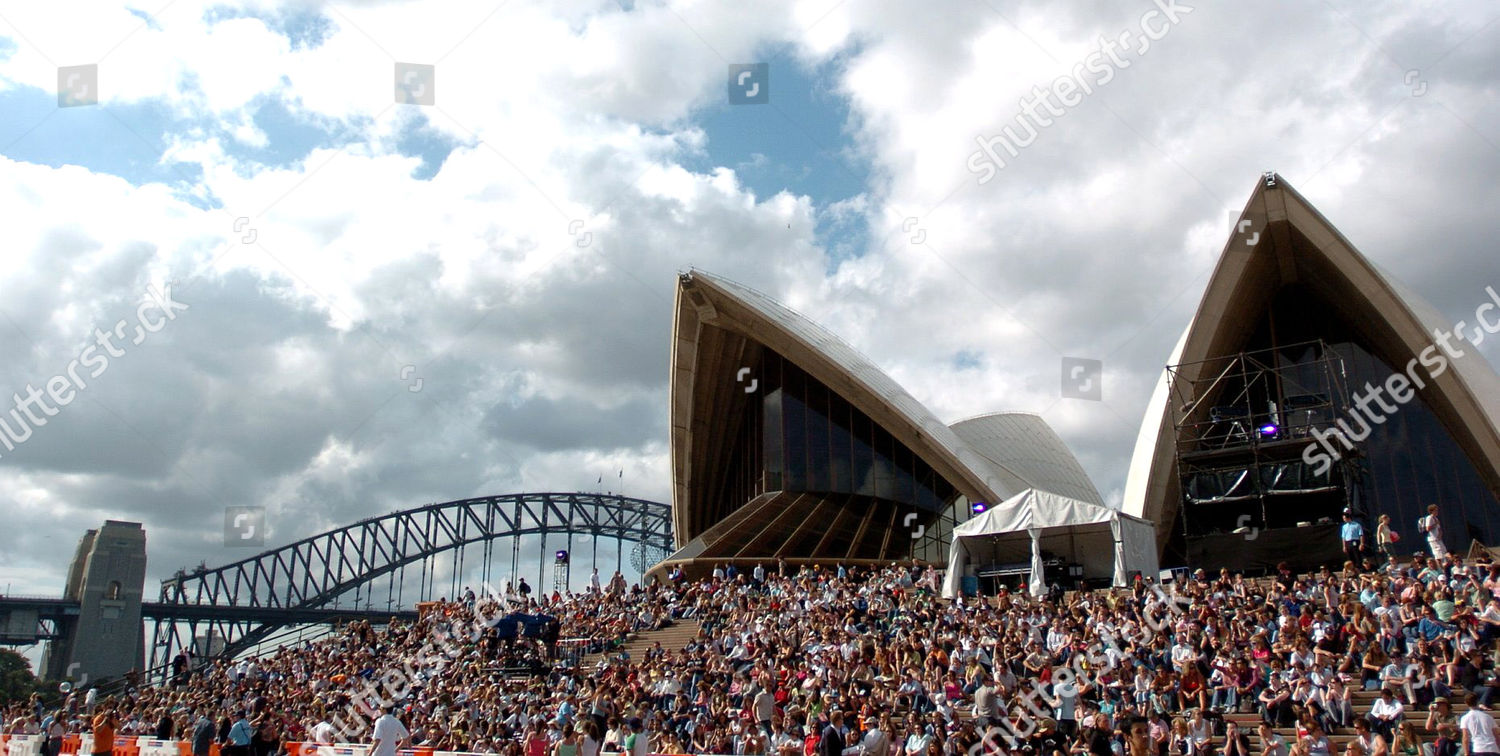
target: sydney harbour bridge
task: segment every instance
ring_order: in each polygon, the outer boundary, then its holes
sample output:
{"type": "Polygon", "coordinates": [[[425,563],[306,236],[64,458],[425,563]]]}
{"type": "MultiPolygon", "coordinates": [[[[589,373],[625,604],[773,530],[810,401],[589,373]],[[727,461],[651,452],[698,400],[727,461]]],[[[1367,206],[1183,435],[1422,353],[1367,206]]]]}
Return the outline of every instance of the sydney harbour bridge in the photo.
{"type": "Polygon", "coordinates": [[[337,623],[363,618],[375,624],[416,618],[416,604],[442,597],[456,597],[470,582],[502,584],[533,573],[540,580],[534,589],[547,592],[566,585],[573,565],[608,575],[628,562],[640,572],[664,558],[673,546],[669,506],[662,503],[599,493],[520,493],[436,503],[368,518],[219,566],[180,570],[163,582],[153,601],[144,589],[145,539],[139,524],[111,521],[84,536],[62,597],[0,596],[0,643],[12,645],[47,643],[41,673],[51,679],[71,679],[82,685],[120,678],[131,669],[161,675],[182,651],[191,650],[199,659],[230,658],[320,632],[337,623]],[[538,544],[536,573],[528,572],[533,541],[538,544]],[[606,563],[599,564],[599,541],[606,541],[606,563]],[[548,561],[553,563],[554,581],[546,582],[548,561]]]}

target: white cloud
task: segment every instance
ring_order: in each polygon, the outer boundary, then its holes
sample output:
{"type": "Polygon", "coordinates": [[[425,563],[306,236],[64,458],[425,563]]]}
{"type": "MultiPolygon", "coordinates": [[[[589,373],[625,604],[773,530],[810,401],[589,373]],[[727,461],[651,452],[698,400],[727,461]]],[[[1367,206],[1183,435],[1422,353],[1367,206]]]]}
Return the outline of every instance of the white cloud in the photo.
{"type": "Polygon", "coordinates": [[[624,467],[635,495],[666,499],[665,387],[674,272],[693,264],[767,291],[857,346],[948,420],[1001,408],[1040,411],[1079,452],[1102,490],[1118,491],[1145,399],[1224,242],[1225,209],[1241,205],[1262,169],[1278,169],[1372,257],[1440,304],[1472,308],[1472,280],[1500,278],[1489,253],[1496,167],[1493,28],[1482,32],[1483,5],[1263,9],[1202,5],[1106,86],[1066,113],[983,187],[965,166],[976,140],[1014,121],[1022,94],[1048,84],[1150,8],[1089,2],[967,7],[941,15],[894,3],[645,4],[626,14],[613,2],[472,4],[255,5],[323,15],[330,31],[318,46],[299,46],[256,17],[206,22],[204,5],[181,0],[146,27],[125,10],[47,3],[7,9],[0,33],[17,44],[0,69],[5,88],[53,90],[58,66],[99,60],[104,107],[156,102],[203,126],[170,135],[167,159],[203,170],[198,198],[212,197],[223,209],[196,208],[159,184],[136,186],[103,173],[0,159],[0,205],[12,210],[4,269],[8,386],[51,376],[97,325],[120,317],[146,282],[189,278],[193,310],[37,439],[0,463],[0,476],[48,543],[24,544],[13,573],[35,579],[104,515],[145,519],[155,542],[213,562],[220,506],[268,505],[280,529],[340,523],[415,503],[534,488],[585,490],[624,467]],[[797,189],[758,197],[731,165],[696,171],[689,163],[713,152],[695,114],[724,96],[725,67],[774,50],[833,72],[832,88],[851,105],[850,145],[872,163],[871,182],[858,197],[822,207],[797,189]],[[251,117],[263,98],[283,99],[298,116],[351,130],[355,140],[275,167],[252,162],[245,147],[283,147],[251,117]],[[589,406],[629,427],[549,435],[546,449],[527,443],[527,429],[486,424],[489,408],[534,395],[569,411],[589,406]],[[429,181],[411,177],[420,162],[395,150],[421,114],[459,145],[429,181]],[[1105,359],[1105,404],[1057,401],[1060,355],[1105,359]],[[812,222],[866,215],[870,246],[831,269],[812,222]],[[436,109],[392,104],[394,62],[437,63],[436,109]],[[1429,92],[1413,98],[1406,69],[1419,67],[1429,92]],[[916,216],[927,241],[912,245],[905,218],[916,216]],[[981,355],[978,369],[954,366],[958,352],[981,355]],[[416,393],[400,372],[410,364],[424,384],[416,393]],[[656,407],[654,423],[629,414],[635,406],[656,407]]]}

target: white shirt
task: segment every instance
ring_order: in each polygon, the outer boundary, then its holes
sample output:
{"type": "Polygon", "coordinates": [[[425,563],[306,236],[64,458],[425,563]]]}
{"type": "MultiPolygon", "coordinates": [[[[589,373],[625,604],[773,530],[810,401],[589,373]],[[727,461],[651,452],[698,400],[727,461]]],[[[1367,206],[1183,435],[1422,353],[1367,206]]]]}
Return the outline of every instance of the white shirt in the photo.
{"type": "Polygon", "coordinates": [[[868,731],[857,748],[863,748],[865,756],[886,756],[890,748],[890,738],[877,727],[868,731]]]}
{"type": "Polygon", "coordinates": [[[1389,703],[1382,697],[1375,700],[1370,710],[1371,715],[1379,719],[1399,720],[1403,714],[1404,706],[1399,700],[1393,698],[1389,703]]]}
{"type": "Polygon", "coordinates": [[[1487,712],[1472,708],[1459,719],[1459,726],[1468,737],[1469,741],[1469,753],[1475,754],[1500,752],[1500,747],[1497,743],[1494,731],[1496,725],[1492,716],[1487,712]]]}
{"type": "Polygon", "coordinates": [[[1442,532],[1441,525],[1437,518],[1431,515],[1428,515],[1423,518],[1425,528],[1427,528],[1426,535],[1430,543],[1433,542],[1442,543],[1442,532]]]}
{"type": "Polygon", "coordinates": [[[372,740],[380,740],[379,745],[372,750],[370,756],[395,756],[397,749],[397,741],[402,739],[409,738],[410,734],[406,727],[394,715],[385,714],[376,721],[372,735],[372,740]]]}
{"type": "Polygon", "coordinates": [[[1288,750],[1285,739],[1279,734],[1273,732],[1270,736],[1269,742],[1264,742],[1263,747],[1267,756],[1286,756],[1288,750]]]}
{"type": "Polygon", "coordinates": [[[335,728],[332,724],[325,720],[320,722],[314,727],[312,732],[315,742],[321,744],[333,744],[336,740],[337,733],[335,728]]]}

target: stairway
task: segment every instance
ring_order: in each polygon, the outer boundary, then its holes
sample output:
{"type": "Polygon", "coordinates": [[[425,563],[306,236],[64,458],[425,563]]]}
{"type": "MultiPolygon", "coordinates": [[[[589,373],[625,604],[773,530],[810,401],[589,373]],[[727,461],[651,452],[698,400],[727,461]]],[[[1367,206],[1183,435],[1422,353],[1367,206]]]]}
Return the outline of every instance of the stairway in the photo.
{"type": "MultiPolygon", "coordinates": [[[[1259,713],[1228,713],[1224,715],[1226,721],[1234,721],[1249,738],[1252,753],[1259,753],[1262,747],[1257,729],[1261,721],[1259,713]]],[[[1436,732],[1430,733],[1423,730],[1428,713],[1425,707],[1406,707],[1404,720],[1411,721],[1425,744],[1436,740],[1436,732]]],[[[1356,691],[1350,696],[1355,719],[1366,718],[1375,700],[1380,697],[1377,691],[1356,691]]],[[[1355,738],[1352,726],[1339,729],[1337,733],[1327,733],[1333,753],[1341,754],[1346,745],[1355,738]]],[[[1462,694],[1451,698],[1451,710],[1455,716],[1461,716],[1469,709],[1462,701],[1462,694]]],[[[1290,745],[1296,742],[1296,727],[1274,729],[1290,745]]]]}
{"type": "MultiPolygon", "coordinates": [[[[672,626],[659,630],[631,634],[622,649],[616,649],[607,653],[611,655],[618,655],[622,650],[629,654],[629,658],[634,661],[642,659],[648,650],[659,642],[665,651],[679,651],[699,635],[700,625],[696,619],[676,620],[672,626]]],[[[605,653],[595,653],[584,656],[580,663],[583,669],[591,668],[605,657],[605,653]]]]}

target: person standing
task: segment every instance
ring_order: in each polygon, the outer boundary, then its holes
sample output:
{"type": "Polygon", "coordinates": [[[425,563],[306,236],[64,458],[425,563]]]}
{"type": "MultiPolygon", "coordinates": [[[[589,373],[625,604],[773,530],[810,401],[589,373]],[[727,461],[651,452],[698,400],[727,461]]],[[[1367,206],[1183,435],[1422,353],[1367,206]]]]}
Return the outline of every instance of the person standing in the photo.
{"type": "Polygon", "coordinates": [[[1461,731],[1463,756],[1495,756],[1500,750],[1495,734],[1496,724],[1490,713],[1478,708],[1479,696],[1471,692],[1464,698],[1469,710],[1460,718],[1459,724],[1461,731]]]}
{"type": "Polygon", "coordinates": [[[1443,534],[1441,525],[1438,515],[1438,507],[1435,503],[1427,506],[1428,514],[1419,521],[1421,530],[1426,534],[1430,550],[1434,559],[1439,560],[1446,560],[1449,554],[1443,541],[1443,534]]]}
{"type": "Polygon", "coordinates": [[[984,675],[981,679],[981,685],[973,692],[973,714],[980,724],[986,728],[996,726],[998,722],[998,696],[999,692],[988,675],[984,675]]]}
{"type": "Polygon", "coordinates": [[[752,702],[752,707],[756,721],[768,740],[773,735],[771,726],[775,711],[775,695],[771,689],[772,681],[769,673],[763,673],[759,686],[759,690],[755,695],[752,702]]]}
{"type": "MultiPolygon", "coordinates": [[[[92,719],[92,756],[109,756],[113,753],[115,729],[117,724],[112,710],[107,705],[92,719]]],[[[90,695],[95,691],[91,687],[90,695]]]]}
{"type": "Polygon", "coordinates": [[[1381,560],[1389,560],[1395,555],[1394,546],[1397,537],[1391,529],[1391,519],[1389,514],[1381,514],[1377,521],[1377,530],[1376,534],[1377,548],[1381,560]]]}
{"type": "Polygon", "coordinates": [[[1352,510],[1347,508],[1343,510],[1343,523],[1340,530],[1345,558],[1357,566],[1361,563],[1362,553],[1365,543],[1365,536],[1363,526],[1354,519],[1352,510]]]}
{"type": "Polygon", "coordinates": [[[834,711],[829,716],[828,725],[824,728],[817,746],[817,752],[819,756],[843,756],[845,745],[842,729],[844,716],[842,711],[834,711]]]}
{"type": "Polygon", "coordinates": [[[629,720],[629,735],[626,736],[624,745],[626,756],[646,756],[649,752],[649,738],[645,731],[644,722],[638,716],[629,720]]]}
{"type": "Polygon", "coordinates": [[[66,731],[63,711],[57,710],[42,723],[42,733],[45,739],[43,745],[43,753],[47,756],[59,756],[66,731]]]}
{"type": "Polygon", "coordinates": [[[197,718],[194,724],[191,735],[191,750],[192,756],[210,756],[216,732],[216,726],[208,714],[206,708],[199,708],[196,712],[197,718]]]}
{"type": "Polygon", "coordinates": [[[386,713],[376,720],[372,733],[370,756],[396,756],[397,749],[410,737],[410,733],[403,723],[395,715],[396,705],[392,704],[386,708],[386,713]]]}
{"type": "MultiPolygon", "coordinates": [[[[234,715],[235,720],[226,736],[226,747],[221,750],[222,756],[250,756],[250,747],[254,734],[254,730],[251,726],[244,710],[237,710],[234,715]]],[[[386,756],[394,756],[392,753],[386,756]]]]}

